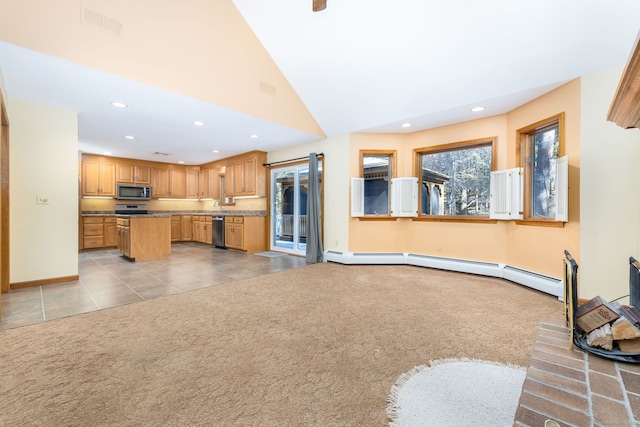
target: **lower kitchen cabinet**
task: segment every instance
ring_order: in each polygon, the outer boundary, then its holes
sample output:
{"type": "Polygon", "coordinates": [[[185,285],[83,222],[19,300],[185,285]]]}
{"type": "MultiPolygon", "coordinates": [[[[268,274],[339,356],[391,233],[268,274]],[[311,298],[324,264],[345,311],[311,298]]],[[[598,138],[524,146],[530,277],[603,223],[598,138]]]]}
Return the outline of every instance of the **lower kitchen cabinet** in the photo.
{"type": "Polygon", "coordinates": [[[171,240],[172,242],[177,241],[181,241],[182,239],[182,233],[181,216],[177,216],[175,215],[171,217],[171,240]]]}
{"type": "Polygon", "coordinates": [[[267,250],[266,228],[266,217],[252,216],[241,217],[237,216],[225,216],[225,246],[229,249],[234,249],[249,252],[255,252],[267,250]]]}
{"type": "Polygon", "coordinates": [[[181,226],[182,230],[181,235],[181,241],[193,241],[193,221],[192,216],[183,215],[181,218],[181,226]]]}
{"type": "Polygon", "coordinates": [[[150,260],[163,259],[171,253],[171,219],[169,216],[157,217],[134,216],[130,217],[117,217],[117,249],[123,255],[136,261],[146,261],[150,260]]]}
{"type": "Polygon", "coordinates": [[[116,246],[116,218],[113,216],[91,216],[89,217],[82,217],[82,249],[99,249],[116,246]]]}
{"type": "Polygon", "coordinates": [[[212,244],[212,217],[213,216],[209,215],[199,216],[193,216],[192,222],[193,224],[193,233],[192,240],[198,242],[208,244],[212,244]]]}

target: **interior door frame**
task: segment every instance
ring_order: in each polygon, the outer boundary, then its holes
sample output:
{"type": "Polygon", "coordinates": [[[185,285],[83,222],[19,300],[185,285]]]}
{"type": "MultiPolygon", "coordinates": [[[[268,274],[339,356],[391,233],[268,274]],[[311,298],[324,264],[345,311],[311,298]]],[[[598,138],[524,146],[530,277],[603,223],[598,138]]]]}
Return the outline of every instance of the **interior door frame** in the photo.
{"type": "Polygon", "coordinates": [[[9,181],[9,120],[2,92],[0,90],[0,224],[0,317],[2,313],[1,308],[1,294],[9,292],[10,286],[10,238],[9,181]]]}
{"type": "MultiPolygon", "coordinates": [[[[267,214],[268,220],[265,225],[267,234],[269,240],[268,243],[270,250],[281,250],[285,253],[284,248],[278,248],[274,249],[274,245],[272,243],[272,228],[274,212],[273,213],[272,171],[276,169],[282,169],[292,167],[297,167],[304,164],[309,165],[308,157],[306,160],[293,160],[289,162],[278,162],[277,166],[274,165],[269,167],[266,176],[267,180],[266,187],[268,191],[267,198],[267,214]]],[[[318,158],[318,164],[320,168],[321,200],[321,216],[323,220],[321,226],[321,238],[324,246],[324,204],[325,186],[324,188],[325,178],[324,173],[325,171],[324,156],[320,155],[318,158]]]]}

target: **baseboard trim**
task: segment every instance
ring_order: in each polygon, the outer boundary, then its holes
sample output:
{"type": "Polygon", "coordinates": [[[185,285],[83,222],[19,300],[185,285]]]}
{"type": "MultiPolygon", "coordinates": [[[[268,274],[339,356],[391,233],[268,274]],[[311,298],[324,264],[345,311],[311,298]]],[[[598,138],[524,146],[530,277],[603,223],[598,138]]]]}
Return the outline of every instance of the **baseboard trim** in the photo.
{"type": "Polygon", "coordinates": [[[66,276],[54,278],[43,279],[31,281],[19,282],[14,283],[10,284],[10,289],[19,289],[42,285],[57,284],[66,282],[70,282],[79,280],[79,275],[75,275],[71,276],[66,276]]]}
{"type": "Polygon", "coordinates": [[[508,265],[478,261],[405,253],[357,253],[330,251],[324,251],[324,261],[345,264],[391,264],[395,265],[404,264],[480,275],[501,278],[556,296],[560,299],[564,299],[563,284],[562,279],[552,277],[508,265]]]}

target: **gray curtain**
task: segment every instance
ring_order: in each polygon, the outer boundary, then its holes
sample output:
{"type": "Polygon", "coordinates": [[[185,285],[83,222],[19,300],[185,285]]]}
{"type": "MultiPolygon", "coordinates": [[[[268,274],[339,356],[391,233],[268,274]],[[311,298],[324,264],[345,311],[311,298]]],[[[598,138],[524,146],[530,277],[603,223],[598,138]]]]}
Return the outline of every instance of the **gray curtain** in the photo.
{"type": "Polygon", "coordinates": [[[318,158],[316,153],[310,153],[309,158],[309,179],[307,195],[307,230],[306,253],[306,263],[315,263],[323,261],[322,233],[321,204],[321,188],[318,173],[318,158]]]}

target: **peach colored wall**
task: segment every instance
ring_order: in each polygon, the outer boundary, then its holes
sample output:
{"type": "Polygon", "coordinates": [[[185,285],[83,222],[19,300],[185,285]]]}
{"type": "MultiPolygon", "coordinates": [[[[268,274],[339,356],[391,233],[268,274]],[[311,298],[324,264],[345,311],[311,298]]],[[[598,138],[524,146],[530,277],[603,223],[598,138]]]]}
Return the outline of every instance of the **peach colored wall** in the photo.
{"type": "Polygon", "coordinates": [[[259,117],[318,135],[324,134],[304,105],[230,0],[191,0],[184,2],[149,0],[83,0],[22,0],[3,3],[0,15],[0,40],[143,83],[259,117]],[[123,38],[81,23],[83,6],[123,23],[123,38]],[[272,87],[274,91],[261,90],[261,81],[272,87]]]}
{"type": "Polygon", "coordinates": [[[484,224],[448,222],[414,221],[407,218],[400,218],[393,221],[366,221],[349,218],[349,252],[405,252],[507,264],[558,278],[562,277],[562,252],[565,248],[579,256],[579,193],[580,83],[577,79],[509,113],[448,126],[407,134],[351,134],[350,176],[359,176],[359,149],[380,149],[397,150],[399,176],[412,176],[413,149],[430,146],[488,137],[497,137],[497,169],[515,167],[515,130],[564,111],[565,115],[565,151],[570,157],[570,222],[563,228],[540,227],[517,225],[512,221],[498,221],[494,224],[484,224]]]}
{"type": "Polygon", "coordinates": [[[506,245],[508,250],[504,263],[555,277],[562,277],[562,267],[563,250],[568,250],[578,260],[580,255],[580,127],[581,116],[580,101],[580,80],[576,79],[518,108],[507,114],[509,155],[508,156],[508,167],[515,167],[516,163],[515,154],[516,130],[564,111],[565,127],[565,154],[569,156],[569,222],[562,228],[517,225],[512,222],[508,224],[506,245]]]}

